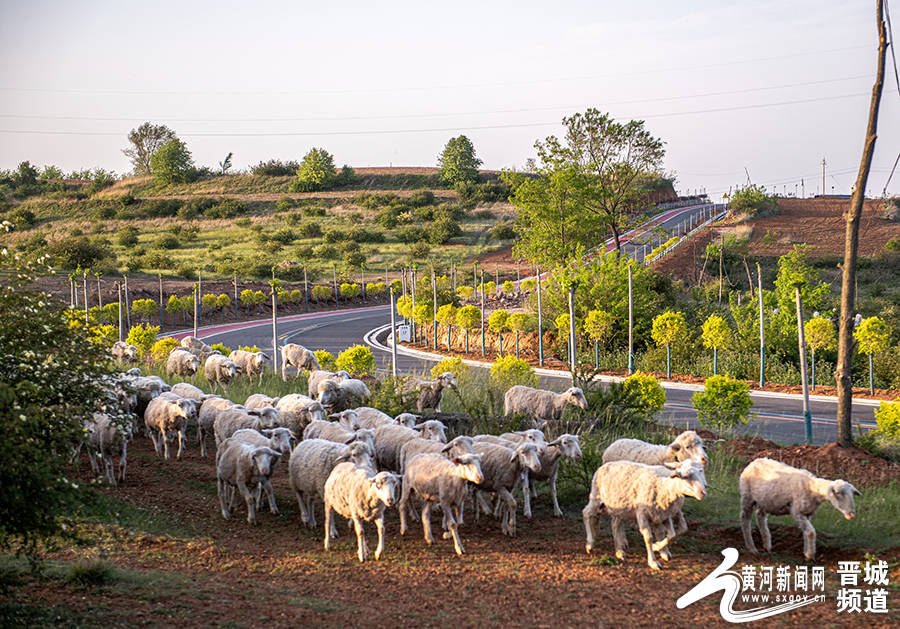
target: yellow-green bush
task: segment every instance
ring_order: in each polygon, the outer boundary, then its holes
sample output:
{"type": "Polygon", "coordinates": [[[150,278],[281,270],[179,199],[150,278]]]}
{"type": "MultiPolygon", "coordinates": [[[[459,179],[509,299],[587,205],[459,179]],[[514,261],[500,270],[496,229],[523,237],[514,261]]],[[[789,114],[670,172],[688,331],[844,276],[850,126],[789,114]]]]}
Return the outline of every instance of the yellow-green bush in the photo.
{"type": "Polygon", "coordinates": [[[156,363],[162,363],[166,361],[169,354],[174,348],[180,346],[179,341],[171,337],[164,337],[154,342],[150,349],[149,355],[151,360],[156,363]]]}
{"type": "Polygon", "coordinates": [[[529,365],[527,361],[515,358],[515,356],[509,355],[495,361],[490,370],[490,378],[491,384],[499,390],[504,392],[511,387],[515,385],[522,385],[531,387],[535,387],[538,383],[538,377],[533,368],[529,365]]]}
{"type": "Polygon", "coordinates": [[[132,327],[127,335],[126,342],[136,347],[138,351],[139,356],[142,357],[148,353],[152,347],[160,330],[160,326],[143,325],[139,324],[132,327]]]}
{"type": "Polygon", "coordinates": [[[638,371],[626,378],[623,384],[626,392],[635,394],[641,401],[643,405],[643,410],[651,417],[661,410],[665,403],[666,397],[665,392],[658,379],[652,375],[638,371]]]}
{"type": "Polygon", "coordinates": [[[337,369],[345,370],[353,376],[357,376],[374,372],[376,365],[375,357],[369,347],[362,345],[353,345],[339,354],[335,362],[337,369]]]}
{"type": "Polygon", "coordinates": [[[322,370],[333,370],[335,367],[335,359],[332,353],[325,350],[315,350],[314,354],[322,370]]]}

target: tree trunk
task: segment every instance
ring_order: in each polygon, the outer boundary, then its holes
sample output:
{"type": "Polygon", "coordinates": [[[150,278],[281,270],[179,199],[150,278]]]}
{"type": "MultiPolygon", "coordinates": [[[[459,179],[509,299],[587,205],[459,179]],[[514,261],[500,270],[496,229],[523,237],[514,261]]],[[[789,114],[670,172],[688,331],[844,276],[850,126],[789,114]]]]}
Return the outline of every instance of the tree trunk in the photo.
{"type": "Polygon", "coordinates": [[[876,139],[878,114],[884,79],[884,70],[886,47],[886,36],[883,18],[883,0],[876,0],[877,25],[879,39],[876,80],[873,88],[865,144],[857,179],[848,210],[845,216],[846,223],[844,260],[842,266],[842,285],[838,356],[835,372],[835,376],[838,393],[837,440],[840,446],[849,447],[852,443],[851,423],[852,409],[852,388],[851,365],[853,346],[853,311],[855,307],[856,270],[860,219],[867,181],[876,139]]]}

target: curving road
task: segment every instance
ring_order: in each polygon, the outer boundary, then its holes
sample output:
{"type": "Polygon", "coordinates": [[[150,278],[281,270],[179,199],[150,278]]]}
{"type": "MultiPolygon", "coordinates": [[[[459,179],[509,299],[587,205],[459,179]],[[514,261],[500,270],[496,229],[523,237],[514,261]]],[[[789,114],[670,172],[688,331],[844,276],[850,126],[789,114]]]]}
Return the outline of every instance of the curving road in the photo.
{"type": "MultiPolygon", "coordinates": [[[[386,341],[391,316],[387,305],[360,309],[296,315],[279,319],[278,344],[292,342],[316,349],[325,349],[335,355],[351,345],[369,342],[380,368],[389,370],[391,358],[386,341]]],[[[805,437],[800,396],[753,391],[754,411],[759,415],[749,425],[741,428],[738,432],[759,436],[785,444],[802,443],[805,437]]],[[[271,350],[271,321],[261,321],[212,326],[200,329],[198,335],[208,343],[221,342],[230,347],[252,345],[271,350]]],[[[690,398],[699,387],[673,383],[665,385],[667,401],[659,420],[678,426],[695,427],[699,425],[690,398]]],[[[811,402],[814,444],[823,444],[836,439],[836,400],[815,395],[811,402]]],[[[398,357],[398,372],[420,374],[429,370],[438,360],[414,355],[403,350],[398,357]]],[[[874,425],[874,411],[879,403],[866,400],[857,400],[853,406],[854,423],[866,430],[874,425]]],[[[543,386],[561,391],[570,384],[567,375],[542,374],[543,386]]]]}

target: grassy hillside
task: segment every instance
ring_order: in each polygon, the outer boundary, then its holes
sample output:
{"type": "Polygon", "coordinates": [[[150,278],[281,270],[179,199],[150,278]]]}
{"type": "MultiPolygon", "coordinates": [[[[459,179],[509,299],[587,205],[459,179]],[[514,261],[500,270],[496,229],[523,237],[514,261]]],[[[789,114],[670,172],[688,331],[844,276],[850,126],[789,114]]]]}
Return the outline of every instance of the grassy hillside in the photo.
{"type": "Polygon", "coordinates": [[[441,188],[435,169],[360,169],[352,183],[329,191],[307,193],[293,191],[295,177],[246,174],[214,177],[190,183],[162,184],[148,177],[123,179],[101,189],[79,182],[44,184],[23,194],[6,194],[3,217],[15,225],[15,230],[3,236],[4,241],[25,254],[50,253],[56,265],[64,268],[87,267],[105,272],[158,273],[189,278],[199,270],[206,276],[268,277],[274,264],[284,261],[307,263],[312,279],[330,272],[333,265],[345,276],[356,275],[362,266],[374,270],[397,266],[414,257],[419,260],[429,257],[443,267],[454,261],[462,262],[502,246],[503,242],[491,237],[493,225],[513,220],[513,210],[505,201],[508,192],[491,173],[483,173],[481,183],[456,190],[441,188]]]}

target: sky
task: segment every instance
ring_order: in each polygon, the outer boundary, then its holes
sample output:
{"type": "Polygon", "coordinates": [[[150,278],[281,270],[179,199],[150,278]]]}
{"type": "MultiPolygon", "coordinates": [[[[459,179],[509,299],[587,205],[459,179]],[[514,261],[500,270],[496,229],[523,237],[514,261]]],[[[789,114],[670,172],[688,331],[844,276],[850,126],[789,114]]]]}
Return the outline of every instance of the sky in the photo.
{"type": "MultiPolygon", "coordinates": [[[[146,121],[169,126],[186,142],[197,164],[215,167],[230,151],[237,170],[271,159],[299,160],[312,146],[331,151],[338,166],[434,166],[447,139],[463,133],[472,140],[485,169],[523,168],[537,140],[562,133],[561,118],[594,107],[620,120],[644,120],[648,130],[666,143],[665,171],[674,174],[679,193],[707,192],[713,200],[749,181],[781,193],[821,193],[824,157],[827,193],[849,194],[859,167],[876,64],[875,3],[856,0],[648,1],[454,2],[175,2],[0,0],[0,170],[27,160],[36,165],[55,164],[65,171],[101,167],[122,174],[131,170],[123,151],[128,131],[146,121]]],[[[900,95],[889,50],[876,149],[866,194],[880,197],[900,148],[900,95]]],[[[888,193],[900,194],[900,171],[888,186],[888,193]]]]}

